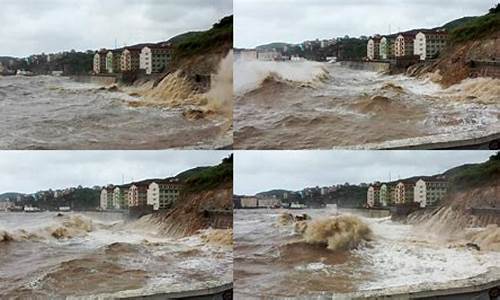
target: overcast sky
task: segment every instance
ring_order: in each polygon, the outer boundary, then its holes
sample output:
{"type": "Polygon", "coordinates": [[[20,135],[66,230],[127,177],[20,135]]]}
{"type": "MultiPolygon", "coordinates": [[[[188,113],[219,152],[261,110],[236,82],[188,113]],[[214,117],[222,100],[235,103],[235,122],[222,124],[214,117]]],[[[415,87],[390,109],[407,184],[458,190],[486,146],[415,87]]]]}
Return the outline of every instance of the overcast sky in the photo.
{"type": "Polygon", "coordinates": [[[39,190],[56,189],[81,185],[90,187],[95,185],[122,184],[122,173],[126,182],[150,178],[167,177],[175,175],[181,172],[194,167],[215,165],[221,162],[223,158],[229,155],[231,151],[203,151],[198,151],[46,151],[5,151],[0,154],[0,194],[7,192],[33,193],[39,190]]]}
{"type": "Polygon", "coordinates": [[[164,41],[178,34],[195,30],[205,30],[225,16],[232,14],[232,0],[0,0],[0,56],[8,56],[23,57],[33,54],[58,52],[71,49],[82,50],[114,47],[116,38],[119,47],[136,43],[164,41]]]}
{"type": "Polygon", "coordinates": [[[377,33],[388,34],[390,25],[393,32],[425,27],[431,28],[443,25],[452,20],[465,16],[483,15],[499,1],[497,0],[351,0],[234,0],[235,24],[235,47],[242,48],[252,48],[259,45],[274,42],[280,42],[297,43],[318,38],[323,39],[348,35],[351,36],[372,35],[377,33]]]}
{"type": "Polygon", "coordinates": [[[235,152],[234,193],[249,195],[273,189],[300,190],[305,187],[322,186],[329,186],[346,182],[358,184],[363,182],[370,183],[377,181],[388,181],[390,172],[392,180],[421,175],[435,175],[457,166],[467,163],[474,163],[486,161],[495,151],[479,151],[474,151],[239,151],[235,152]]]}

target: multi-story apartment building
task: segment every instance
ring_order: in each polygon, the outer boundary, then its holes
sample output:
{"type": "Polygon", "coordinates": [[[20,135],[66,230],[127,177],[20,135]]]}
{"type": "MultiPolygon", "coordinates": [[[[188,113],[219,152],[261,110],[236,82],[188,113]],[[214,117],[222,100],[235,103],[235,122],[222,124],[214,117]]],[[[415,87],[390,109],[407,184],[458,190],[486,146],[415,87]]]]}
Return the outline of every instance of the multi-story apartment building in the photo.
{"type": "Polygon", "coordinates": [[[241,207],[244,208],[254,208],[258,207],[258,199],[255,197],[241,197],[241,207]]]}
{"type": "Polygon", "coordinates": [[[277,198],[260,198],[262,199],[258,199],[258,207],[261,208],[273,208],[280,207],[281,205],[281,200],[277,198]]]}
{"type": "Polygon", "coordinates": [[[255,49],[235,49],[234,55],[235,61],[238,60],[247,60],[245,61],[252,60],[257,60],[257,50],[255,49]]]}
{"type": "Polygon", "coordinates": [[[395,52],[394,54],[395,48],[395,42],[397,35],[389,35],[381,37],[379,45],[379,50],[380,58],[384,60],[391,59],[395,58],[395,52]]]}
{"type": "Polygon", "coordinates": [[[114,49],[116,50],[111,50],[107,52],[106,57],[106,69],[107,73],[119,73],[121,69],[121,61],[122,49],[114,49]]]}
{"type": "Polygon", "coordinates": [[[367,47],[367,57],[369,60],[373,60],[381,58],[380,57],[380,43],[381,37],[378,35],[376,35],[368,40],[367,47]]]}
{"type": "Polygon", "coordinates": [[[394,187],[390,185],[386,184],[382,184],[380,187],[379,196],[379,202],[381,206],[385,207],[391,205],[393,202],[393,195],[394,187]]]}
{"type": "Polygon", "coordinates": [[[263,61],[273,61],[280,60],[281,58],[281,54],[277,51],[273,49],[274,50],[258,50],[257,53],[257,59],[263,61]]]}
{"type": "Polygon", "coordinates": [[[394,53],[395,57],[399,57],[410,56],[414,55],[414,42],[416,34],[417,33],[411,32],[405,32],[407,33],[402,33],[397,36],[395,41],[394,48],[394,53]]]}
{"type": "Polygon", "coordinates": [[[414,183],[410,182],[400,182],[395,186],[394,199],[394,204],[406,204],[413,203],[414,201],[414,187],[415,187],[414,183]]]}
{"type": "Polygon", "coordinates": [[[420,31],[416,34],[414,42],[414,55],[420,56],[420,60],[424,60],[433,58],[439,54],[446,46],[448,34],[445,30],[426,30],[424,31],[420,31]]]}
{"type": "Polygon", "coordinates": [[[132,71],[136,71],[140,69],[140,55],[143,47],[141,46],[135,46],[133,47],[128,47],[124,49],[121,55],[120,62],[120,68],[122,72],[132,71]]]}
{"type": "Polygon", "coordinates": [[[150,183],[148,187],[147,194],[147,204],[153,206],[153,210],[166,209],[171,208],[175,203],[178,199],[180,195],[180,191],[182,187],[182,183],[176,178],[171,178],[167,179],[161,180],[156,180],[150,183]]]}
{"type": "Polygon", "coordinates": [[[116,186],[113,191],[113,203],[115,208],[120,209],[124,209],[128,208],[128,190],[130,186],[131,185],[123,185],[121,186],[116,186]]]}
{"type": "Polygon", "coordinates": [[[367,207],[373,208],[371,207],[379,206],[380,185],[379,184],[376,184],[369,186],[367,193],[367,207]]]}
{"type": "Polygon", "coordinates": [[[138,183],[133,183],[128,190],[128,208],[133,207],[146,206],[147,204],[147,193],[150,182],[140,182],[138,183]]]}
{"type": "Polygon", "coordinates": [[[107,51],[104,49],[102,49],[95,53],[94,58],[93,66],[93,70],[95,74],[101,74],[106,72],[106,59],[107,51]]]}
{"type": "Polygon", "coordinates": [[[100,196],[100,208],[104,210],[108,209],[112,209],[114,208],[113,201],[113,189],[114,189],[112,185],[109,185],[109,186],[102,188],[100,196]]]}
{"type": "Polygon", "coordinates": [[[171,59],[171,46],[168,44],[164,44],[162,45],[145,46],[141,51],[140,56],[140,69],[145,70],[146,74],[149,74],[163,72],[168,66],[171,59]]]}
{"type": "Polygon", "coordinates": [[[419,203],[421,208],[424,208],[428,206],[433,206],[440,201],[441,201],[446,194],[448,189],[448,182],[443,179],[431,179],[427,180],[421,179],[416,182],[414,192],[414,202],[419,203]]]}

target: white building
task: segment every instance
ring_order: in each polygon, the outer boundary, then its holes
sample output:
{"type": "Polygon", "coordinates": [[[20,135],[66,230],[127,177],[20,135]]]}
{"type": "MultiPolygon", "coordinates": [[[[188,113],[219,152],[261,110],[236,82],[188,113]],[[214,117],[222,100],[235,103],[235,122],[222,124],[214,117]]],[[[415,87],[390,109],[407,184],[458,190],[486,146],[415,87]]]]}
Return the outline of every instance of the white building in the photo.
{"type": "Polygon", "coordinates": [[[120,70],[123,72],[131,71],[135,71],[140,69],[140,58],[141,48],[129,47],[131,48],[126,48],[122,53],[120,57],[120,70]]]}
{"type": "Polygon", "coordinates": [[[108,189],[104,188],[101,190],[100,199],[100,208],[104,210],[106,210],[108,208],[107,203],[107,190],[108,189]]]}
{"type": "Polygon", "coordinates": [[[242,60],[246,61],[257,60],[257,50],[255,49],[238,49],[234,51],[235,55],[235,60],[242,60]]]}
{"type": "Polygon", "coordinates": [[[281,54],[275,50],[274,49],[272,50],[261,50],[257,51],[257,59],[263,61],[273,61],[280,60],[281,58],[281,54]]]}
{"type": "Polygon", "coordinates": [[[106,71],[106,58],[107,52],[105,49],[101,49],[101,50],[95,53],[93,63],[93,70],[95,74],[99,74],[107,72],[106,71]]]}
{"type": "Polygon", "coordinates": [[[409,33],[402,33],[397,36],[395,41],[394,48],[394,56],[397,57],[411,56],[414,55],[414,42],[416,34],[411,32],[409,33]]]}
{"type": "Polygon", "coordinates": [[[376,36],[374,37],[369,39],[367,45],[367,58],[370,60],[380,59],[379,50],[380,40],[380,36],[376,36]]]}
{"type": "Polygon", "coordinates": [[[140,66],[139,66],[141,70],[145,70],[146,74],[149,74],[163,72],[169,64],[171,59],[171,54],[170,46],[147,46],[142,49],[140,55],[140,66]]]}
{"type": "Polygon", "coordinates": [[[448,187],[448,183],[443,180],[435,180],[429,181],[431,180],[426,181],[420,178],[415,184],[414,195],[414,202],[419,203],[420,207],[423,208],[434,205],[438,202],[442,200],[442,198],[446,195],[448,187]]]}
{"type": "Polygon", "coordinates": [[[367,207],[372,208],[378,205],[379,197],[380,186],[376,185],[372,185],[368,188],[367,193],[367,207]]]}
{"type": "Polygon", "coordinates": [[[258,207],[263,208],[271,208],[280,207],[281,205],[281,200],[276,198],[265,198],[263,199],[258,199],[258,207]]]}
{"type": "Polygon", "coordinates": [[[242,197],[241,200],[241,207],[244,208],[254,208],[258,207],[258,199],[255,197],[242,197]]]}
{"type": "Polygon", "coordinates": [[[447,38],[447,33],[443,30],[438,31],[421,31],[416,34],[414,42],[414,55],[420,56],[420,60],[424,60],[433,58],[441,52],[446,46],[447,38]]]}

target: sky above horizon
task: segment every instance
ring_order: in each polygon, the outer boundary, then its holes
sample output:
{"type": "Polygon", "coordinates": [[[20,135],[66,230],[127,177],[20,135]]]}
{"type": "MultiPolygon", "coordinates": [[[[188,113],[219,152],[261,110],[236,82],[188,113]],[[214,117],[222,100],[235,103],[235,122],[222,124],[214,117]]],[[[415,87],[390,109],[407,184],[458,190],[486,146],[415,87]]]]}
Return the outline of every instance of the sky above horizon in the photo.
{"type": "Polygon", "coordinates": [[[157,42],[167,40],[176,35],[190,31],[206,30],[225,16],[232,14],[232,0],[97,0],[0,0],[0,56],[26,57],[32,54],[51,53],[66,51],[73,49],[80,51],[114,47],[116,42],[118,47],[145,42],[157,42]]]}
{"type": "Polygon", "coordinates": [[[177,150],[179,151],[3,151],[0,156],[0,194],[8,192],[33,193],[40,190],[59,189],[81,185],[86,187],[99,186],[110,184],[122,184],[122,174],[126,183],[128,182],[151,178],[166,178],[195,167],[217,165],[226,157],[230,155],[232,151],[202,151],[177,150]]]}
{"type": "Polygon", "coordinates": [[[415,176],[435,175],[442,173],[448,169],[468,163],[479,163],[487,160],[496,151],[438,151],[431,151],[236,151],[234,157],[234,193],[241,195],[253,195],[257,193],[274,189],[283,189],[297,191],[306,187],[323,186],[329,186],[348,182],[352,184],[367,183],[378,181],[389,181],[389,174],[393,180],[415,176]]]}
{"type": "Polygon", "coordinates": [[[496,5],[499,0],[449,0],[445,1],[425,0],[320,0],[234,0],[235,26],[235,48],[253,48],[257,46],[273,42],[283,42],[295,44],[308,40],[342,37],[346,35],[358,37],[362,35],[368,36],[376,34],[389,34],[389,25],[392,33],[419,28],[431,28],[441,26],[452,20],[466,16],[474,16],[487,14],[489,8],[496,5]]]}

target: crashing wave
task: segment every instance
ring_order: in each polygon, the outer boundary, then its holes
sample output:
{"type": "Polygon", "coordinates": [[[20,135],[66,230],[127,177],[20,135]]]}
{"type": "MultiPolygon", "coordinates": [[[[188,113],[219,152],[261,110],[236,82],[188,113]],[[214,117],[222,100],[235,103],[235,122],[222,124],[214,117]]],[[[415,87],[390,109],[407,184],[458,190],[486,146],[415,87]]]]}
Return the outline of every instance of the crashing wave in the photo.
{"type": "Polygon", "coordinates": [[[281,83],[301,87],[310,87],[314,88],[319,86],[330,77],[329,73],[322,63],[308,61],[294,62],[276,62],[239,60],[234,63],[234,90],[236,94],[242,95],[258,89],[270,83],[281,83]]]}
{"type": "Polygon", "coordinates": [[[19,241],[25,241],[30,240],[41,241],[53,238],[58,239],[68,239],[83,236],[94,230],[94,225],[91,219],[78,215],[73,215],[71,216],[64,217],[60,220],[56,220],[54,224],[44,227],[28,230],[24,229],[20,229],[9,232],[5,230],[0,230],[0,242],[19,241]]]}

